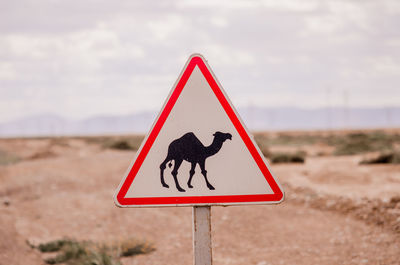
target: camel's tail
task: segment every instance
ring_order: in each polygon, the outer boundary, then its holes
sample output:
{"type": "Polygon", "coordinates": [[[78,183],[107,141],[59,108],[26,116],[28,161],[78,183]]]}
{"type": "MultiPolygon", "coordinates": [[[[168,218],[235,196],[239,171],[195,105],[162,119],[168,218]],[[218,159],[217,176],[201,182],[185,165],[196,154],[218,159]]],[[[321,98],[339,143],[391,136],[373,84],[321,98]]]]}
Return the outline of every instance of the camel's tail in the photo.
{"type": "Polygon", "coordinates": [[[172,160],[171,160],[168,165],[170,169],[172,166],[172,160]]]}

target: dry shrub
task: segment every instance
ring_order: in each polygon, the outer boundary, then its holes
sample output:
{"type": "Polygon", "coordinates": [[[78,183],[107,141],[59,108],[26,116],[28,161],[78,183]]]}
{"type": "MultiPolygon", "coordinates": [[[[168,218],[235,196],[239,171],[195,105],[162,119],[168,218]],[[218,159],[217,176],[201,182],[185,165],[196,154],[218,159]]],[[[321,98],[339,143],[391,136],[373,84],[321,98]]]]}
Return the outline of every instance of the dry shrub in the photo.
{"type": "Polygon", "coordinates": [[[108,148],[112,149],[125,150],[137,150],[129,144],[126,140],[117,140],[109,145],[108,148]]]}
{"type": "MultiPolygon", "coordinates": [[[[269,147],[270,140],[266,135],[262,134],[256,134],[254,138],[260,150],[263,154],[265,157],[269,158],[272,163],[304,163],[306,154],[304,151],[298,151],[294,153],[285,153],[281,152],[277,153],[272,153],[269,149],[268,145],[269,147]]],[[[283,137],[286,138],[285,134],[283,137]]]]}
{"type": "Polygon", "coordinates": [[[68,138],[66,137],[53,137],[55,138],[50,138],[50,142],[49,144],[50,146],[54,146],[69,147],[70,145],[68,141],[68,138]]]}
{"type": "Polygon", "coordinates": [[[376,151],[385,151],[393,149],[394,144],[400,142],[400,137],[396,134],[392,135],[379,131],[374,131],[372,132],[367,132],[351,133],[346,135],[336,142],[336,149],[334,153],[336,155],[352,155],[369,152],[376,151]]]}
{"type": "Polygon", "coordinates": [[[295,153],[272,153],[270,157],[271,162],[274,163],[304,163],[305,161],[305,159],[306,153],[302,151],[299,151],[295,153]]]}
{"type": "Polygon", "coordinates": [[[55,157],[58,156],[55,153],[49,150],[45,150],[43,151],[37,152],[32,155],[29,157],[28,158],[28,159],[33,160],[39,159],[43,159],[55,157]]]}
{"type": "Polygon", "coordinates": [[[84,136],[78,137],[75,139],[79,139],[84,141],[89,144],[94,144],[99,145],[103,148],[109,149],[126,150],[131,150],[135,151],[139,148],[141,144],[144,139],[144,135],[134,135],[130,136],[84,136]]]}
{"type": "Polygon", "coordinates": [[[368,152],[373,151],[375,150],[374,145],[366,134],[360,133],[356,133],[354,134],[349,134],[347,138],[342,142],[337,145],[335,150],[334,153],[336,155],[351,155],[368,152]]]}
{"type": "Polygon", "coordinates": [[[317,135],[313,135],[308,132],[306,132],[299,134],[293,135],[289,133],[280,132],[274,137],[269,137],[267,142],[271,145],[278,145],[297,146],[301,146],[313,144],[322,140],[322,137],[317,135]]]}
{"type": "Polygon", "coordinates": [[[360,162],[360,164],[400,164],[400,152],[393,151],[391,152],[384,152],[380,153],[377,157],[371,159],[367,159],[360,162]]]}
{"type": "Polygon", "coordinates": [[[119,254],[119,256],[124,257],[132,256],[140,254],[144,254],[149,253],[155,250],[153,244],[147,242],[139,241],[135,239],[127,239],[120,242],[114,243],[112,248],[117,250],[119,254]]]}
{"type": "Polygon", "coordinates": [[[95,243],[91,241],[79,241],[71,239],[60,239],[41,244],[36,247],[39,251],[48,253],[49,252],[58,252],[55,256],[45,259],[46,264],[58,264],[62,263],[70,265],[90,265],[94,264],[99,265],[121,265],[119,258],[149,253],[155,250],[152,244],[132,239],[124,240],[125,241],[110,244],[100,243],[95,243]]]}
{"type": "Polygon", "coordinates": [[[126,136],[128,137],[112,138],[105,139],[102,145],[105,148],[121,150],[127,150],[134,151],[138,150],[144,138],[143,136],[126,136]]]}
{"type": "Polygon", "coordinates": [[[58,251],[65,245],[72,242],[71,241],[71,240],[66,239],[62,239],[60,240],[56,240],[41,244],[40,244],[36,247],[42,252],[53,252],[58,251]]]}

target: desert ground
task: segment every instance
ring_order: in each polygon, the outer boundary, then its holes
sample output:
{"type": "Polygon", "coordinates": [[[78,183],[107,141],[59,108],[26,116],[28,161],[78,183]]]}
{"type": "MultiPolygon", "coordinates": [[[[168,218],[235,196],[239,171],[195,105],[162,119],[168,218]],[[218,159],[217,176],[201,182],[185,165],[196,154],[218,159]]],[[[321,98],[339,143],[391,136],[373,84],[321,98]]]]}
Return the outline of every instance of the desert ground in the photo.
{"type": "MultiPolygon", "coordinates": [[[[252,264],[256,265],[289,264],[400,264],[400,164],[359,164],[363,160],[379,155],[379,147],[348,154],[334,154],[339,143],[324,141],[361,133],[350,131],[329,132],[287,132],[259,133],[257,139],[266,141],[263,148],[272,153],[302,151],[305,155],[305,163],[271,163],[271,169],[285,191],[285,201],[278,205],[265,205],[212,207],[212,228],[213,264],[252,264]]],[[[193,263],[192,238],[192,211],[191,207],[145,208],[121,209],[114,205],[113,194],[135,154],[135,148],[113,148],[112,141],[132,138],[115,136],[111,137],[68,137],[9,139],[0,139],[2,162],[0,166],[0,265],[44,264],[48,253],[42,253],[34,246],[49,241],[64,238],[97,242],[112,242],[132,238],[151,243],[156,250],[150,253],[120,259],[121,264],[151,264],[180,265],[193,263]]],[[[385,134],[396,138],[389,141],[392,148],[399,148],[398,137],[400,130],[386,130],[385,134]]],[[[134,141],[141,142],[137,136],[134,141]]]]}

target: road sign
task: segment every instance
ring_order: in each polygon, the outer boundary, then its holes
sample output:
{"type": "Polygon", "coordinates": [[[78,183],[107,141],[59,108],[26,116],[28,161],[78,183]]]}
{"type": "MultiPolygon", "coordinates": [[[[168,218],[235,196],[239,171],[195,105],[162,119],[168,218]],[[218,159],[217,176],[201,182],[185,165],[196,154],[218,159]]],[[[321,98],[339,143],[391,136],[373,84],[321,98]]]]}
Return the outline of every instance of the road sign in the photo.
{"type": "Polygon", "coordinates": [[[268,167],[264,157],[245,127],[239,116],[205,60],[201,55],[195,54],[190,57],[167,99],[150,131],[138,151],[125,177],[117,189],[114,200],[118,207],[188,206],[280,203],[283,199],[283,192],[268,167]]]}

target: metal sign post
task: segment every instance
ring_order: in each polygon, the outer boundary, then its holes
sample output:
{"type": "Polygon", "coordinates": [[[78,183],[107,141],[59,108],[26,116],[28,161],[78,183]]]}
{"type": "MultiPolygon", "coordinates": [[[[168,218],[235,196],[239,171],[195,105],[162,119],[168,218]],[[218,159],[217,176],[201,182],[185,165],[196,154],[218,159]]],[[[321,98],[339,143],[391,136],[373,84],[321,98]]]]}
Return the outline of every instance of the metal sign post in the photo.
{"type": "Polygon", "coordinates": [[[211,206],[193,206],[193,239],[194,261],[194,265],[212,265],[212,256],[211,233],[211,206]]]}

